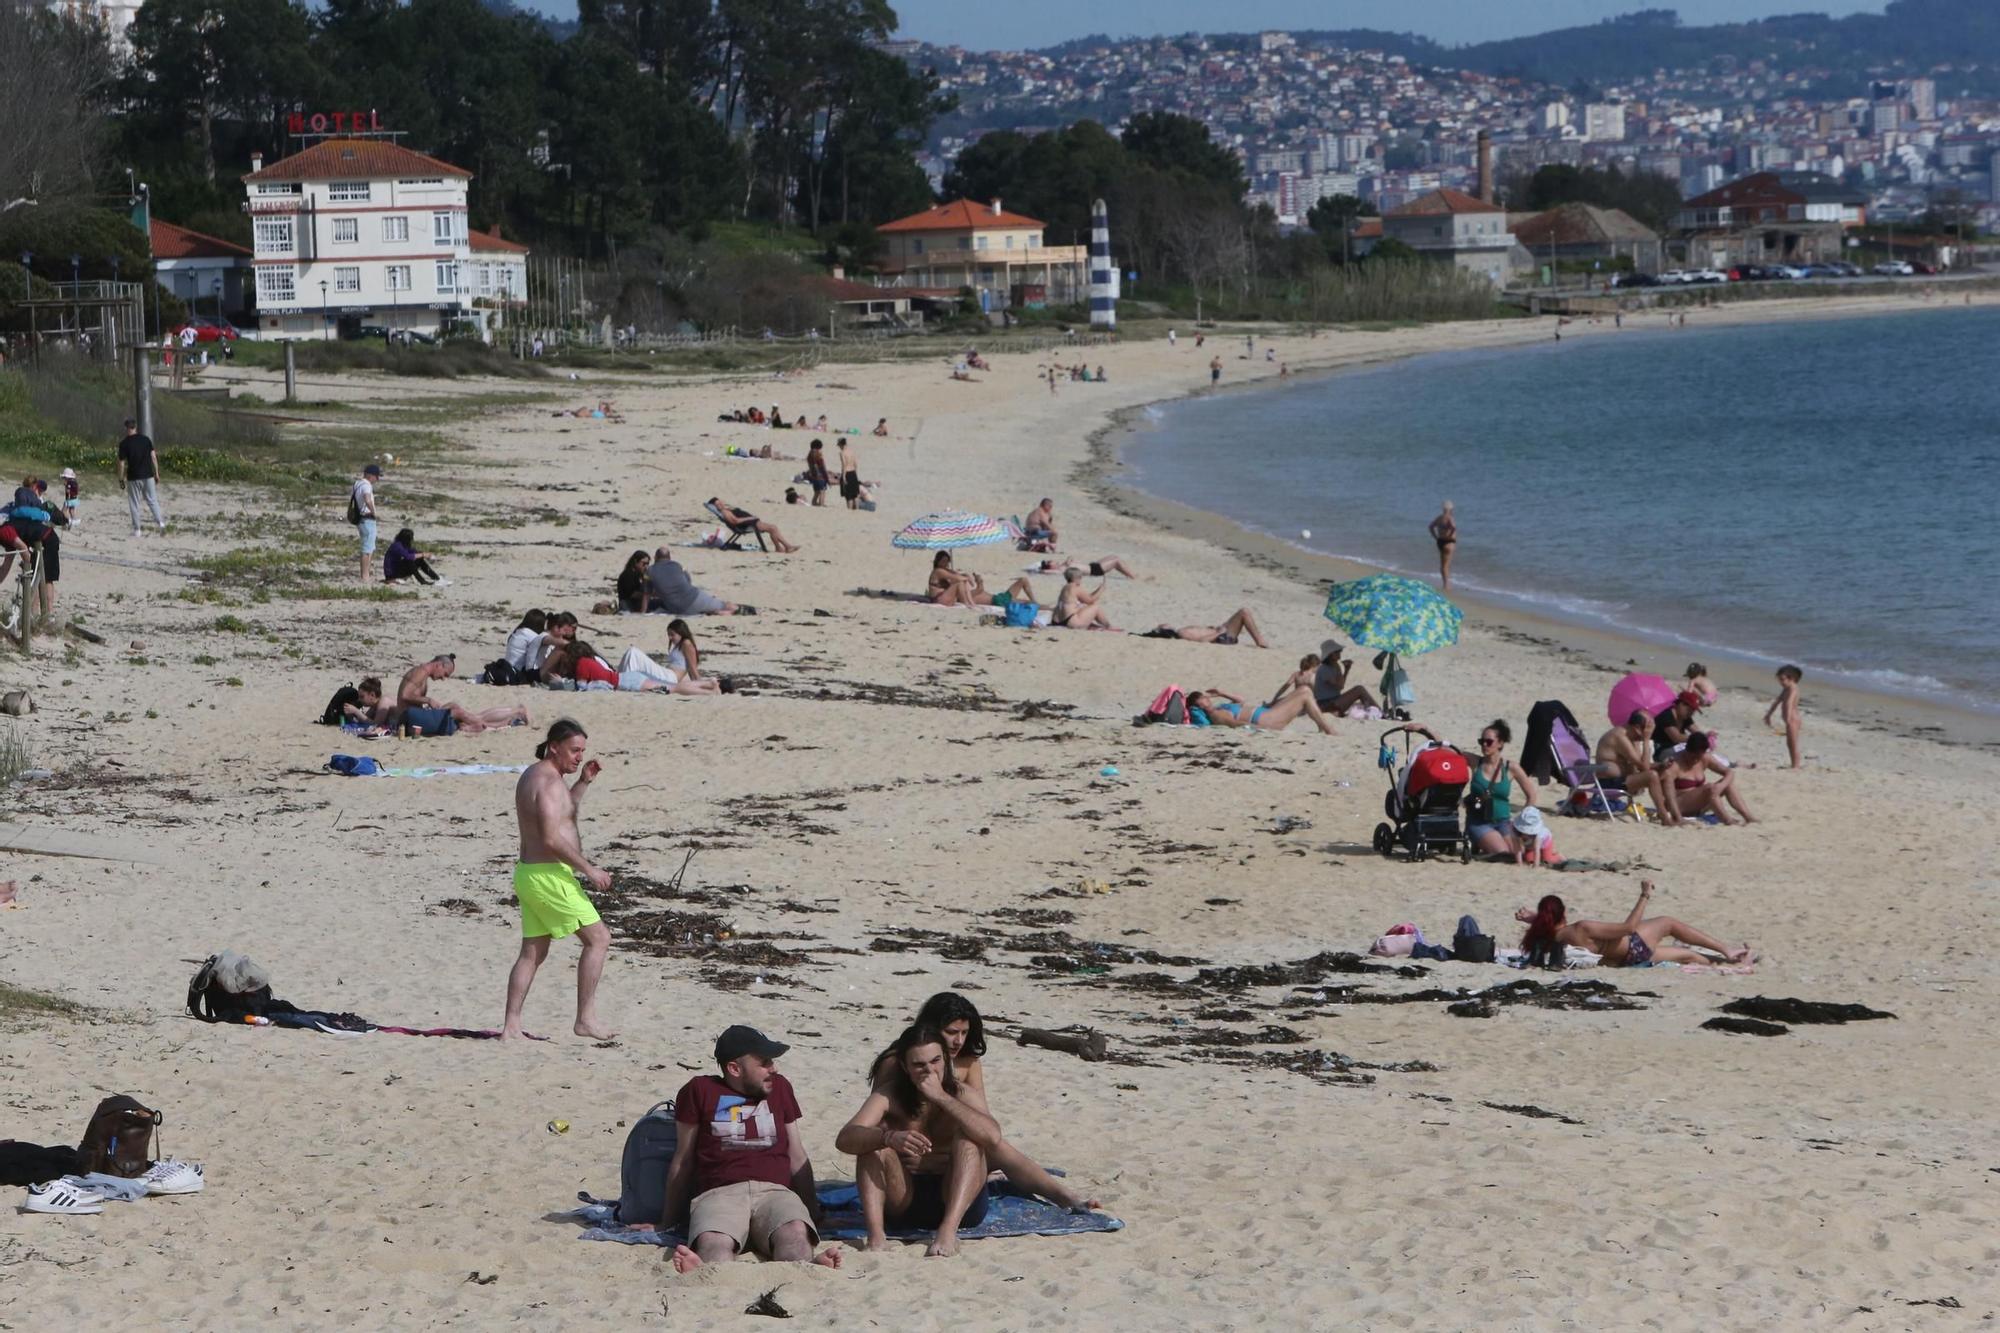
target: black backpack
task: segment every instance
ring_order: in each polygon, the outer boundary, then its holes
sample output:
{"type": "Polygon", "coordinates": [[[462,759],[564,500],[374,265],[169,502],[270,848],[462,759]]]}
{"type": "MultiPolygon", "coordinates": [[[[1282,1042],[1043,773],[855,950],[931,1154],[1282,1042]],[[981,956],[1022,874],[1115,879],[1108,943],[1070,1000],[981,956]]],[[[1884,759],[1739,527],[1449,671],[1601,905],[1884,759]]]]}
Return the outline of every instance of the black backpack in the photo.
{"type": "Polygon", "coordinates": [[[272,992],[268,985],[244,992],[234,992],[225,988],[216,974],[216,966],[219,955],[211,955],[190,981],[186,1001],[187,1012],[205,1022],[241,1022],[245,1017],[261,1015],[272,1005],[272,992]]]}
{"type": "Polygon", "coordinates": [[[1496,946],[1492,936],[1480,933],[1477,920],[1468,915],[1460,917],[1452,948],[1452,955],[1456,960],[1478,963],[1494,963],[1496,956],[1496,946]]]}
{"type": "Polygon", "coordinates": [[[667,1227],[668,1221],[664,1218],[668,1172],[678,1144],[678,1129],[672,1100],[659,1102],[633,1124],[623,1150],[617,1220],[624,1225],[647,1224],[667,1227]]]}
{"type": "Polygon", "coordinates": [[[511,686],[535,683],[533,676],[513,666],[504,657],[488,663],[483,671],[485,684],[497,686],[511,686]]]}
{"type": "Polygon", "coordinates": [[[346,720],[344,710],[346,706],[360,704],[361,695],[353,684],[341,686],[333,695],[319,720],[320,725],[339,726],[346,720]]]}

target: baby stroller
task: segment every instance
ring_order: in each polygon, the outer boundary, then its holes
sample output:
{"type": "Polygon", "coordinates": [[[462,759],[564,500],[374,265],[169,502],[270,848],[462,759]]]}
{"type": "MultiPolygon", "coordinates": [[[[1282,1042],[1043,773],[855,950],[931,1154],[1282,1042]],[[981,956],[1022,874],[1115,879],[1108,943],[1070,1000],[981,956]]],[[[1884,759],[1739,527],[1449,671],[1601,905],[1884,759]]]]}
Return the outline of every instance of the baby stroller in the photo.
{"type": "Polygon", "coordinates": [[[1463,864],[1471,860],[1472,844],[1462,825],[1459,809],[1472,770],[1460,751],[1436,741],[1411,751],[1411,733],[1398,727],[1382,734],[1379,764],[1391,777],[1384,804],[1389,822],[1375,826],[1373,848],[1385,857],[1393,857],[1399,845],[1414,861],[1456,850],[1463,864]],[[1399,774],[1391,736],[1402,735],[1406,757],[1399,774]]]}

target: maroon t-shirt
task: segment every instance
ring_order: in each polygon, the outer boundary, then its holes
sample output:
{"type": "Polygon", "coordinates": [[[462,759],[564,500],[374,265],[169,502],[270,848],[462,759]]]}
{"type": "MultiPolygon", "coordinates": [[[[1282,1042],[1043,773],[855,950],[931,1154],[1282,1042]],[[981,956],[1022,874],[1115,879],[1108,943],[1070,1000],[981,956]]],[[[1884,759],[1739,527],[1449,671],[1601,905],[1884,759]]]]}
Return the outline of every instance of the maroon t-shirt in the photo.
{"type": "Polygon", "coordinates": [[[789,1157],[789,1125],[802,1116],[789,1083],[780,1075],[773,1074],[766,1100],[752,1102],[735,1092],[715,1075],[700,1075],[686,1082],[675,1099],[675,1114],[682,1133],[695,1135],[694,1196],[720,1186],[747,1181],[764,1181],[789,1188],[793,1172],[789,1157]]]}

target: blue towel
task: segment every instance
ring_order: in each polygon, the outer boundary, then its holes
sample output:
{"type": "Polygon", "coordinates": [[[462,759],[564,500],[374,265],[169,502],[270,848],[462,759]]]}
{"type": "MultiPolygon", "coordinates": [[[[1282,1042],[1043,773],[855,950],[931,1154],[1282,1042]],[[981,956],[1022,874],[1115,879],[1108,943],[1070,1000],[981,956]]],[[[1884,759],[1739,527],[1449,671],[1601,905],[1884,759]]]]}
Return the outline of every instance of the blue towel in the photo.
{"type": "MultiPolygon", "coordinates": [[[[988,1182],[989,1205],[985,1218],[976,1226],[960,1230],[961,1239],[1037,1235],[1059,1235],[1122,1230],[1123,1221],[1104,1212],[1073,1212],[1024,1193],[1004,1179],[988,1182]]],[[[640,1245],[671,1246],[685,1243],[676,1233],[632,1227],[616,1221],[616,1200],[607,1201],[579,1192],[584,1205],[566,1215],[583,1225],[578,1239],[640,1245]]],[[[823,1182],[817,1188],[825,1215],[822,1240],[860,1240],[866,1237],[855,1185],[845,1182],[823,1182]]],[[[932,1229],[889,1228],[890,1239],[910,1241],[929,1240],[932,1229]]]]}

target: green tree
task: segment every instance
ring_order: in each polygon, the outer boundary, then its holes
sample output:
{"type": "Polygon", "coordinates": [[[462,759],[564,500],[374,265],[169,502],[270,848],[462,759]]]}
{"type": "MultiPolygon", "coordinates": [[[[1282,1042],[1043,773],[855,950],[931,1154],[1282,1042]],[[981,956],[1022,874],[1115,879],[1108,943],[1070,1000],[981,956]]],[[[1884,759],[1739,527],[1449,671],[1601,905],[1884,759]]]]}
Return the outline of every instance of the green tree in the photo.
{"type": "Polygon", "coordinates": [[[1234,152],[1215,142],[1202,122],[1170,112],[1150,111],[1131,118],[1121,136],[1121,144],[1135,160],[1213,187],[1220,195],[1239,201],[1248,190],[1242,164],[1234,152]]]}
{"type": "Polygon", "coordinates": [[[1337,194],[1321,198],[1308,211],[1306,221],[1312,232],[1320,238],[1327,256],[1345,263],[1351,260],[1351,237],[1354,225],[1360,218],[1377,216],[1376,207],[1356,196],[1337,194]]]}

